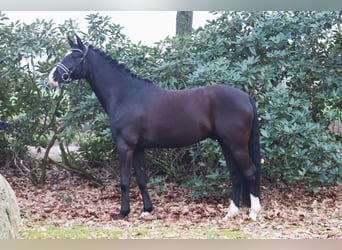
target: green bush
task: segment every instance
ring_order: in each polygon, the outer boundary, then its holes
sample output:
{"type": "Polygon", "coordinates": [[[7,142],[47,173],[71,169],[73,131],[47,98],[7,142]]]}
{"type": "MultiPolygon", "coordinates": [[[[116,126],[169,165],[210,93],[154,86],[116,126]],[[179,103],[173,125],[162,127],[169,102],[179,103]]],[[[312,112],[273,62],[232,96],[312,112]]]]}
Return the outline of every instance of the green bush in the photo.
{"type": "Polygon", "coordinates": [[[266,108],[259,114],[263,125],[260,130],[261,136],[261,146],[265,160],[263,169],[265,174],[271,179],[276,180],[281,180],[290,183],[304,180],[313,188],[320,184],[331,184],[337,182],[341,183],[342,170],[341,167],[341,143],[336,141],[334,137],[327,131],[326,127],[312,121],[309,98],[306,94],[295,92],[279,86],[261,96],[260,100],[266,108]]]}
{"type": "MultiPolygon", "coordinates": [[[[116,158],[115,144],[111,140],[107,117],[88,84],[82,80],[66,86],[64,94],[47,86],[46,79],[48,73],[68,49],[65,35],[77,33],[85,40],[103,50],[124,64],[140,77],[149,79],[159,86],[170,89],[181,89],[223,83],[249,92],[257,102],[260,117],[261,149],[264,161],[263,175],[274,181],[282,180],[288,183],[303,182],[313,189],[322,184],[341,183],[341,137],[327,132],[328,126],[332,121],[341,120],[342,92],[342,43],[341,12],[265,12],[218,12],[217,18],[191,34],[179,37],[167,38],[152,47],[132,43],[122,32],[122,27],[111,22],[109,17],[93,14],[87,15],[88,31],[82,32],[73,20],[67,20],[61,25],[39,20],[29,25],[18,22],[9,22],[4,14],[0,14],[0,45],[6,49],[0,51],[0,119],[9,121],[11,125],[8,133],[0,133],[0,162],[9,162],[18,167],[18,162],[25,162],[29,167],[35,164],[27,153],[27,145],[38,147],[59,143],[62,147],[75,140],[79,141],[80,150],[73,154],[66,152],[61,166],[72,165],[68,167],[79,174],[81,170],[75,167],[112,165],[116,158]]],[[[216,142],[207,140],[186,148],[180,149],[147,151],[152,178],[164,178],[193,186],[194,195],[221,192],[219,183],[228,183],[229,179],[220,149],[216,142]]],[[[49,161],[42,161],[38,169],[43,177],[49,161]]]]}
{"type": "MultiPolygon", "coordinates": [[[[327,132],[328,124],[336,119],[341,120],[342,75],[341,70],[342,61],[340,44],[341,38],[341,12],[236,12],[231,13],[223,13],[216,19],[188,37],[177,37],[163,42],[163,60],[157,71],[163,72],[160,80],[163,86],[170,88],[196,87],[221,82],[237,87],[250,93],[257,102],[260,116],[261,150],[265,163],[263,167],[264,175],[275,181],[280,180],[290,183],[302,181],[312,188],[322,184],[341,183],[341,144],[337,136],[327,132]]],[[[205,141],[193,147],[186,149],[192,157],[192,162],[200,176],[193,179],[195,183],[208,182],[207,175],[224,163],[217,144],[205,141]],[[201,164],[204,158],[207,164],[201,164]]]]}

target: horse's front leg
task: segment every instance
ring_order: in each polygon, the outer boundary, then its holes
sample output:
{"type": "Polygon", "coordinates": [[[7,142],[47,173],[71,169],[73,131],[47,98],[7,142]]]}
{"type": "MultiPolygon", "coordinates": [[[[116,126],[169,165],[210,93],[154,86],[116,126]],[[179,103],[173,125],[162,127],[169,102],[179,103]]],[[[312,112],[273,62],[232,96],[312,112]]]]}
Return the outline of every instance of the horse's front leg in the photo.
{"type": "Polygon", "coordinates": [[[131,171],[133,163],[134,148],[129,147],[126,143],[120,142],[119,141],[117,145],[119,158],[120,172],[120,176],[121,198],[121,208],[120,212],[115,218],[115,219],[119,219],[127,216],[130,212],[130,206],[129,191],[130,183],[131,171]]]}
{"type": "Polygon", "coordinates": [[[149,215],[152,210],[153,210],[153,206],[147,189],[147,178],[146,171],[145,166],[146,168],[146,162],[144,152],[144,150],[139,148],[135,150],[134,157],[134,162],[133,162],[137,183],[141,192],[142,197],[144,206],[142,216],[149,215]]]}

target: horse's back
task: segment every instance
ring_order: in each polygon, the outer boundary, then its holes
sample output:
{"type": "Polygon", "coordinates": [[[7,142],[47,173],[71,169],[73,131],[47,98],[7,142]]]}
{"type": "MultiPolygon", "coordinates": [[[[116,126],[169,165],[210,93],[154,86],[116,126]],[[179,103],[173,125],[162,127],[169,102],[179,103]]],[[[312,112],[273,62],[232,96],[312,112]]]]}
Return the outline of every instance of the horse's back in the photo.
{"type": "Polygon", "coordinates": [[[154,112],[151,112],[155,118],[161,114],[170,124],[174,123],[186,125],[182,122],[193,124],[198,123],[203,123],[201,127],[205,126],[209,130],[217,125],[215,123],[221,123],[221,119],[236,123],[239,122],[248,122],[244,119],[248,119],[252,116],[253,108],[250,102],[249,95],[245,92],[230,86],[222,84],[216,84],[208,86],[183,90],[164,90],[154,96],[156,98],[148,98],[154,112]],[[172,122],[168,120],[172,118],[172,122]]]}

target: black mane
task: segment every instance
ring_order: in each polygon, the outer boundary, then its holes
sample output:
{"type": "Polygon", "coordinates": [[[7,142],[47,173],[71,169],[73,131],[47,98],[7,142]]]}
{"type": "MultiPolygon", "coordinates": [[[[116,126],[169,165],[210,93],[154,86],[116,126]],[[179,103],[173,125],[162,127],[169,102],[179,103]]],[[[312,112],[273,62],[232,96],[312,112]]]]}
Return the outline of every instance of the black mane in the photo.
{"type": "Polygon", "coordinates": [[[152,83],[150,80],[143,78],[142,78],[138,76],[125,66],[124,64],[120,63],[114,58],[110,55],[99,49],[94,47],[91,45],[89,45],[89,48],[103,57],[111,64],[122,72],[131,76],[132,78],[145,81],[145,82],[152,83]]]}

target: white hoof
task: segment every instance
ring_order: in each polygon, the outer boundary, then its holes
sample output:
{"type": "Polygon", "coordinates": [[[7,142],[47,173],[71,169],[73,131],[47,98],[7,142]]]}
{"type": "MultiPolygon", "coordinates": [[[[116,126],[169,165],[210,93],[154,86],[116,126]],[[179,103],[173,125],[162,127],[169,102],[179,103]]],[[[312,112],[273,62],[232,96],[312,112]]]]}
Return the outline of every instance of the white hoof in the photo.
{"type": "Polygon", "coordinates": [[[254,196],[255,195],[250,194],[251,205],[250,216],[249,214],[250,220],[251,218],[254,222],[257,218],[257,216],[261,209],[260,201],[259,198],[254,196]]]}
{"type": "Polygon", "coordinates": [[[230,206],[228,213],[227,214],[223,219],[225,221],[226,221],[235,216],[239,213],[239,209],[232,200],[230,206]]]}
{"type": "Polygon", "coordinates": [[[249,217],[251,220],[256,221],[257,217],[257,213],[255,211],[251,211],[249,217]]]}
{"type": "Polygon", "coordinates": [[[141,218],[151,216],[151,213],[149,212],[142,212],[142,214],[140,216],[141,218]]]}

